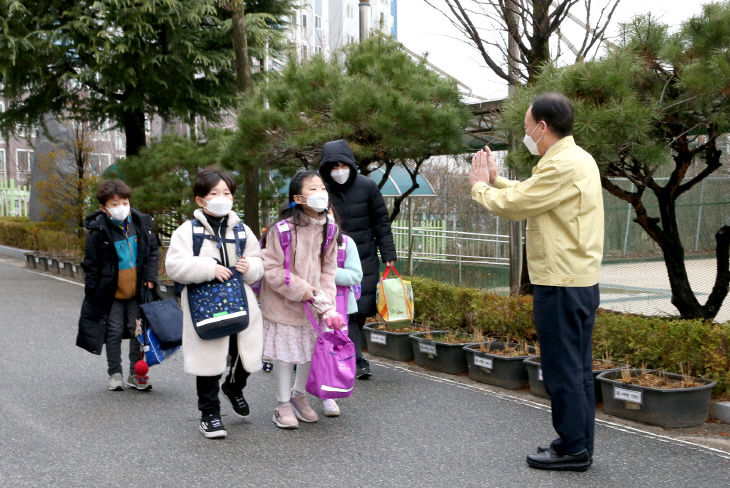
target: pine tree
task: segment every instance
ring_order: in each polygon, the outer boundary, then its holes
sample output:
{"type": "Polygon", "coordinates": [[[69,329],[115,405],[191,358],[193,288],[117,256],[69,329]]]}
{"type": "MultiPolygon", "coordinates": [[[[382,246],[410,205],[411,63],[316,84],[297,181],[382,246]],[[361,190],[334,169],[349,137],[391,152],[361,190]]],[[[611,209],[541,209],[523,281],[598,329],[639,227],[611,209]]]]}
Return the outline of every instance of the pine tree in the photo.
{"type": "MultiPolygon", "coordinates": [[[[728,255],[730,244],[730,225],[722,226],[716,234],[717,273],[713,289],[705,303],[700,304],[689,283],[677,217],[677,203],[685,193],[723,165],[717,139],[730,129],[730,1],[704,5],[703,13],[686,21],[679,32],[670,35],[667,27],[649,16],[641,16],[624,26],[620,42],[601,59],[562,68],[546,67],[534,85],[522,89],[504,105],[504,127],[516,133],[522,133],[524,114],[533,96],[544,91],[560,91],[573,100],[576,110],[574,133],[577,142],[594,156],[601,170],[603,187],[613,195],[629,203],[636,214],[634,219],[662,250],[672,291],[672,301],[683,318],[714,318],[728,293],[730,274],[728,255]],[[647,193],[652,193],[658,202],[659,215],[651,215],[646,205],[647,193]],[[630,185],[618,185],[611,177],[625,179],[630,185]],[[670,176],[665,184],[656,176],[663,172],[670,176]]],[[[509,155],[509,162],[524,173],[535,161],[523,147],[509,155]]]]}

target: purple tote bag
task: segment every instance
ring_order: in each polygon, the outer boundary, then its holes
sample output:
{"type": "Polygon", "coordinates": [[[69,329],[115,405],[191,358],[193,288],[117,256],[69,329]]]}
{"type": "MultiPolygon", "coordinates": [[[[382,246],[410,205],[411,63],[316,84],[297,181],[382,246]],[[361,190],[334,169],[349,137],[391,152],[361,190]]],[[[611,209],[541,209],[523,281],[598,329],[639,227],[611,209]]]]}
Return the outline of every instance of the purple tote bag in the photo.
{"type": "Polygon", "coordinates": [[[306,385],[306,392],[323,399],[345,398],[351,396],[354,388],[356,355],[354,345],[347,335],[341,330],[323,331],[321,325],[314,317],[307,304],[303,303],[304,308],[315,331],[318,335],[312,358],[310,371],[306,385]]]}

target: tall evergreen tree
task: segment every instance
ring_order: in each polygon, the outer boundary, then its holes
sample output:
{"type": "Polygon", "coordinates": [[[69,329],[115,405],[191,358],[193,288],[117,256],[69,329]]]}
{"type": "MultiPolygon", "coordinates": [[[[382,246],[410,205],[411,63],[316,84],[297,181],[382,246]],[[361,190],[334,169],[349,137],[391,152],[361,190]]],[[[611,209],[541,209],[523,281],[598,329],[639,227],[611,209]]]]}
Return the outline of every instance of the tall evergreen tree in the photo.
{"type": "MultiPolygon", "coordinates": [[[[730,128],[730,1],[704,5],[702,14],[687,20],[677,34],[669,34],[668,28],[649,16],[643,16],[624,26],[619,44],[600,60],[561,68],[547,67],[533,85],[522,89],[504,105],[504,128],[518,133],[522,131],[524,114],[534,94],[546,91],[560,91],[572,99],[576,107],[575,135],[577,142],[594,156],[601,170],[603,187],[614,196],[629,203],[635,212],[635,220],[662,250],[672,292],[672,301],[683,318],[714,318],[728,293],[730,282],[729,250],[730,244],[730,226],[724,225],[716,233],[717,271],[713,288],[705,303],[701,304],[692,289],[685,264],[685,252],[678,224],[677,208],[681,198],[691,189],[722,167],[721,150],[717,139],[730,128]],[[648,207],[649,193],[658,201],[658,215],[652,215],[648,207]],[[611,178],[620,178],[628,183],[623,186],[611,178]],[[669,174],[665,182],[658,175],[669,174]]],[[[524,172],[536,162],[523,147],[509,154],[509,161],[524,172]]]]}
{"type": "Polygon", "coordinates": [[[125,131],[127,155],[136,154],[145,143],[145,115],[158,115],[163,118],[177,117],[187,121],[198,115],[214,120],[220,117],[223,107],[232,105],[235,94],[230,16],[216,0],[41,0],[34,2],[15,0],[0,0],[0,94],[11,100],[8,109],[0,115],[0,129],[13,132],[17,125],[40,124],[45,113],[77,118],[93,122],[110,120],[125,131]]]}
{"type": "Polygon", "coordinates": [[[245,97],[239,108],[238,128],[229,152],[223,159],[229,167],[239,170],[250,168],[277,169],[281,174],[301,166],[317,168],[321,146],[328,140],[343,138],[349,142],[355,155],[360,172],[367,175],[375,167],[384,167],[387,176],[395,165],[402,165],[411,176],[412,183],[395,202],[391,220],[399,214],[401,202],[417,188],[416,178],[422,163],[432,155],[457,153],[465,149],[462,139],[463,129],[471,114],[460,101],[458,91],[454,83],[429,70],[424,60],[415,60],[403,51],[398,43],[390,38],[375,36],[360,44],[353,44],[346,48],[343,63],[336,57],[326,62],[320,55],[300,65],[291,62],[279,77],[255,88],[245,97]]]}

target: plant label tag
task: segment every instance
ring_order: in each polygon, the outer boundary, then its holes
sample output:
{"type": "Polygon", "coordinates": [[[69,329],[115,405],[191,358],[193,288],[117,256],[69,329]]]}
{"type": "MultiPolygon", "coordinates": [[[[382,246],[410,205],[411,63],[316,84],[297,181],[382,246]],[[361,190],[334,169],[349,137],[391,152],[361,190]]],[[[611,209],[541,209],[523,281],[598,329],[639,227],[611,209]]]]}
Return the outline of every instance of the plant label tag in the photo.
{"type": "Polygon", "coordinates": [[[543,378],[543,373],[541,368],[538,368],[538,380],[540,381],[544,381],[543,378]]]}
{"type": "Polygon", "coordinates": [[[419,345],[419,352],[424,353],[429,355],[436,356],[437,354],[436,348],[435,344],[431,344],[420,342],[419,345]]]}
{"type": "Polygon", "coordinates": [[[386,345],[387,341],[386,335],[382,334],[371,333],[370,336],[371,342],[379,344],[386,345]]]}
{"type": "Polygon", "coordinates": [[[474,364],[485,369],[491,370],[493,367],[493,360],[490,358],[475,355],[474,358],[474,364]]]}
{"type": "Polygon", "coordinates": [[[35,256],[35,262],[38,263],[40,262],[40,258],[39,256],[35,256]]]}
{"type": "Polygon", "coordinates": [[[642,403],[642,392],[638,391],[621,388],[614,386],[614,399],[633,403],[641,405],[642,403]]]}

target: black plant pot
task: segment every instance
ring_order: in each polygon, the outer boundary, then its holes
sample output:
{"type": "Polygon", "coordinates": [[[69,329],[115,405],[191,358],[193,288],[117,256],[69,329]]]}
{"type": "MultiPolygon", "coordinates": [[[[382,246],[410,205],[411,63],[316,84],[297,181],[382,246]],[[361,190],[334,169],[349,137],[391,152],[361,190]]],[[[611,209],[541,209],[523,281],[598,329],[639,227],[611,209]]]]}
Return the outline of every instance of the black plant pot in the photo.
{"type": "MultiPolygon", "coordinates": [[[[546,390],[543,382],[540,356],[536,356],[525,359],[525,363],[529,377],[530,391],[537,396],[549,399],[549,395],[546,390]]],[[[594,387],[595,403],[598,404],[603,401],[601,385],[596,379],[599,374],[605,371],[612,371],[618,368],[608,369],[592,370],[594,378],[594,387]]]]}
{"type": "MultiPolygon", "coordinates": [[[[521,356],[509,357],[480,350],[480,343],[464,346],[470,379],[508,389],[518,389],[524,387],[528,381],[527,371],[523,361],[528,356],[521,356]]],[[[488,342],[490,349],[498,351],[505,349],[505,342],[488,342]]],[[[529,349],[534,353],[534,347],[529,349]]]]}
{"type": "MultiPolygon", "coordinates": [[[[711,402],[711,392],[716,383],[711,381],[696,379],[704,384],[696,387],[663,389],[623,383],[619,380],[621,376],[621,370],[609,370],[598,375],[597,379],[601,384],[603,396],[603,407],[605,412],[611,415],[667,428],[676,428],[697,426],[707,421],[711,402]]],[[[671,373],[662,373],[672,379],[681,379],[682,375],[671,373]]],[[[631,374],[641,373],[640,369],[632,369],[631,374]]]]}
{"type": "Polygon", "coordinates": [[[398,361],[410,361],[414,359],[413,349],[410,338],[411,332],[395,332],[377,329],[375,325],[367,324],[363,327],[368,352],[375,355],[398,361]]]}
{"type": "Polygon", "coordinates": [[[414,359],[416,364],[439,371],[452,374],[464,373],[468,370],[465,353],[463,347],[469,343],[459,343],[455,344],[433,341],[425,338],[425,334],[433,334],[446,333],[449,331],[430,331],[432,332],[411,333],[410,338],[412,345],[414,359]]]}

